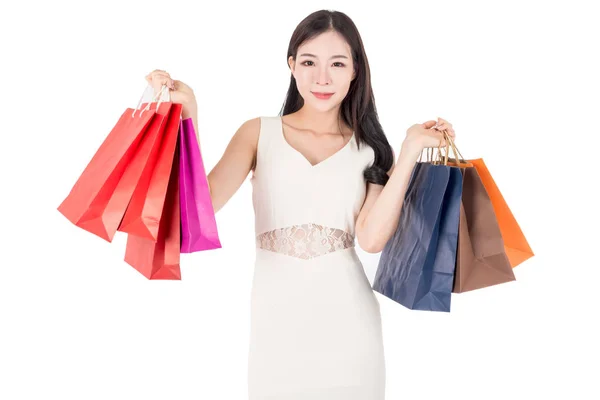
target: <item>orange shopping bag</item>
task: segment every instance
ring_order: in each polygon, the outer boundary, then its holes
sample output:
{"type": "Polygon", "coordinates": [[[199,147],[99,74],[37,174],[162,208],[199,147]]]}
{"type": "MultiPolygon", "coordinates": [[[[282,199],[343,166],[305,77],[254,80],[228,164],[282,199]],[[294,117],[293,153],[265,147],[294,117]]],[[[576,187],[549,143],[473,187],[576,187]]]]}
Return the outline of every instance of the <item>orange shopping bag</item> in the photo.
{"type": "Polygon", "coordinates": [[[139,180],[118,230],[127,233],[156,241],[158,236],[158,231],[165,201],[177,142],[182,108],[181,104],[170,103],[171,106],[165,128],[162,132],[158,150],[147,164],[139,180]]]}
{"type": "Polygon", "coordinates": [[[111,216],[111,208],[119,208],[116,203],[109,204],[111,199],[115,193],[121,179],[135,155],[142,139],[155,118],[156,110],[148,106],[140,110],[141,98],[136,109],[127,108],[88,164],[63,202],[59,205],[58,210],[75,225],[96,235],[110,242],[114,234],[106,223],[111,216]]]}
{"type": "Polygon", "coordinates": [[[179,192],[179,172],[177,167],[179,163],[179,149],[177,145],[173,159],[169,180],[156,241],[151,239],[131,234],[128,235],[124,260],[147,278],[153,280],[159,279],[176,280],[181,280],[180,265],[180,215],[179,192]]]}
{"type": "Polygon", "coordinates": [[[510,263],[513,268],[530,258],[535,256],[528,242],[519,225],[506,202],[483,160],[480,158],[467,161],[473,164],[477,171],[491,200],[498,222],[499,226],[504,242],[504,246],[510,263]]]}

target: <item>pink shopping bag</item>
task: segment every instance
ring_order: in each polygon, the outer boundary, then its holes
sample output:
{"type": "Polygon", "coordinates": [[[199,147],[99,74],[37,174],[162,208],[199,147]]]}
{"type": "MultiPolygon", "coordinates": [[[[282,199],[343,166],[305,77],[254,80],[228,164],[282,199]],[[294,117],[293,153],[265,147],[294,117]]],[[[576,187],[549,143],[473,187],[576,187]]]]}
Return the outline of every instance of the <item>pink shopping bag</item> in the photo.
{"type": "Polygon", "coordinates": [[[181,253],[190,253],[221,248],[215,216],[206,174],[194,126],[191,117],[180,121],[180,162],[179,166],[180,182],[179,188],[180,192],[181,236],[181,253]]]}

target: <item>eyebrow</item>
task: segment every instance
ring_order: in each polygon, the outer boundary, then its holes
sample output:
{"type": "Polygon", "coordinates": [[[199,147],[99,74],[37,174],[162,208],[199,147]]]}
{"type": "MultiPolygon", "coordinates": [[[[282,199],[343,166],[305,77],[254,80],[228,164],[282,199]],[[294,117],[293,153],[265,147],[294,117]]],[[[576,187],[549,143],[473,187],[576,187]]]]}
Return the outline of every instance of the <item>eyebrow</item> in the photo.
{"type": "MultiPolygon", "coordinates": [[[[335,55],[330,58],[331,59],[341,58],[348,59],[348,57],[344,55],[335,55]]],[[[306,56],[310,57],[319,58],[316,55],[309,53],[304,53],[299,56],[306,56]]]]}

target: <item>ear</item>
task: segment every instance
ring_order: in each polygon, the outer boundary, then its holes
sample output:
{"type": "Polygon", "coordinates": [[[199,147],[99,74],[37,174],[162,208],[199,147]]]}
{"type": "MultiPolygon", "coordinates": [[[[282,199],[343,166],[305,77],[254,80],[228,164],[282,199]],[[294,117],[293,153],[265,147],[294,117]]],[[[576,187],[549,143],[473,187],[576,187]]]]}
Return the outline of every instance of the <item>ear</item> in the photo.
{"type": "Polygon", "coordinates": [[[290,68],[292,73],[296,72],[295,71],[295,59],[294,61],[293,56],[291,56],[288,58],[288,62],[289,68],[290,68]]]}

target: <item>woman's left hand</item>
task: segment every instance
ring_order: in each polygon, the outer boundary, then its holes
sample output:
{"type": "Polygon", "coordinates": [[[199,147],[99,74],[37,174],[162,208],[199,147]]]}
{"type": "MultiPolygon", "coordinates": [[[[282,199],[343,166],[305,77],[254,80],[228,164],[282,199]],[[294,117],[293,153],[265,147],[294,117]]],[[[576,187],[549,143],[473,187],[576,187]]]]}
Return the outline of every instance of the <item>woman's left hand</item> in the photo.
{"type": "Polygon", "coordinates": [[[446,141],[444,135],[444,131],[454,142],[455,138],[455,132],[450,122],[438,117],[438,121],[433,120],[427,121],[421,124],[413,124],[407,131],[406,137],[403,145],[407,144],[419,151],[421,151],[426,148],[446,147],[446,141]]]}

